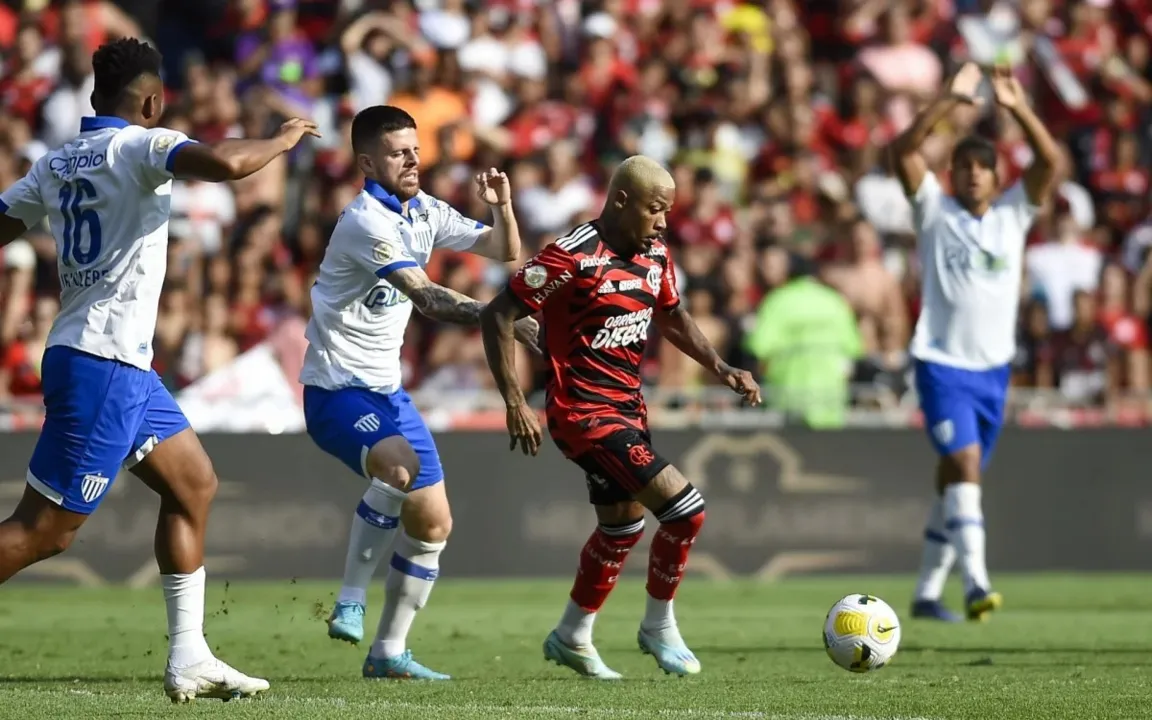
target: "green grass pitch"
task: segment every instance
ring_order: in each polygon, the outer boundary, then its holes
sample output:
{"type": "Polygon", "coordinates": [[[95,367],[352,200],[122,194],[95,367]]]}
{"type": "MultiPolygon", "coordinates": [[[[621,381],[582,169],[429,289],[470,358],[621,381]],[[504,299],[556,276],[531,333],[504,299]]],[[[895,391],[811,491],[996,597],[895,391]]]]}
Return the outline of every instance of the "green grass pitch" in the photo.
{"type": "MultiPolygon", "coordinates": [[[[443,582],[437,587],[411,638],[418,659],[457,678],[449,683],[369,682],[358,677],[365,650],[328,640],[323,622],[336,583],[212,583],[209,594],[208,640],[224,660],[273,682],[270,694],[253,701],[171,706],[160,688],[165,653],[164,612],[159,590],[83,589],[10,585],[0,590],[0,718],[27,720],[195,718],[493,720],[497,718],[763,718],[775,720],[913,720],[1076,720],[1152,718],[1152,582],[1141,576],[998,576],[1007,607],[989,623],[946,626],[905,620],[902,646],[893,665],[871,675],[855,676],[836,668],[825,656],[819,635],[825,612],[838,597],[855,591],[879,595],[901,612],[907,607],[912,579],[851,577],[789,580],[772,585],[706,583],[689,576],[676,601],[683,633],[705,666],[702,675],[688,679],[667,677],[635,649],[634,634],[644,600],[641,580],[626,577],[597,622],[598,647],[609,665],[627,675],[622,683],[597,684],[543,661],[540,645],[561,611],[568,582],[443,582]]],[[[381,602],[376,593],[368,610],[372,630],[381,602]]]]}

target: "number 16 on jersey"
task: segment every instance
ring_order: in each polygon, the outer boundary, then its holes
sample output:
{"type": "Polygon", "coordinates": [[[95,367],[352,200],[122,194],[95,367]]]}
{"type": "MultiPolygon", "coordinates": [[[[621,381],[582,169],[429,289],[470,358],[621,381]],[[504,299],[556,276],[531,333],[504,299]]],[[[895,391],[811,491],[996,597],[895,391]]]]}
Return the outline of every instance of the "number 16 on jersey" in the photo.
{"type": "Polygon", "coordinates": [[[65,225],[62,235],[64,244],[60,257],[62,262],[69,266],[90,264],[99,257],[102,241],[99,217],[94,209],[84,207],[86,202],[94,202],[97,198],[96,189],[88,179],[79,179],[61,186],[59,194],[60,209],[65,225]],[[88,242],[85,250],[82,242],[85,226],[88,230],[88,242]]]}

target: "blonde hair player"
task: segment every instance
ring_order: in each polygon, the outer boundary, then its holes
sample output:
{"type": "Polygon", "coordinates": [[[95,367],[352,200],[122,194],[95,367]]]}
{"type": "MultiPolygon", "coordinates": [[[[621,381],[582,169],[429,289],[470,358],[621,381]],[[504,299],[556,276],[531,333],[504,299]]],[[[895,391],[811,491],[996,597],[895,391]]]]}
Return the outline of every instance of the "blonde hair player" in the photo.
{"type": "Polygon", "coordinates": [[[615,585],[625,559],[642,536],[646,509],[660,522],[649,552],[646,608],[637,635],[638,646],[666,672],[684,676],[701,672],[700,662],[682,640],[672,601],[705,516],[705,502],[697,488],[653,448],[641,389],[640,364],[653,321],[664,338],[703,366],[751,405],[760,403],[760,389],[750,374],[725,364],[679,301],[675,267],[663,236],[676,191],[672,176],[658,163],[640,155],[626,159],[614,173],[600,218],[580,226],[539,253],[522,268],[482,314],[481,325],[488,362],[506,404],[510,447],[535,456],[543,439],[536,411],[528,406],[518,384],[513,349],[513,328],[518,319],[540,312],[544,328],[549,361],[546,410],[550,435],[563,454],[583,470],[598,523],[581,552],[578,572],[560,621],[544,642],[544,657],[588,677],[609,680],[622,677],[604,663],[592,642],[593,621],[615,585]]]}

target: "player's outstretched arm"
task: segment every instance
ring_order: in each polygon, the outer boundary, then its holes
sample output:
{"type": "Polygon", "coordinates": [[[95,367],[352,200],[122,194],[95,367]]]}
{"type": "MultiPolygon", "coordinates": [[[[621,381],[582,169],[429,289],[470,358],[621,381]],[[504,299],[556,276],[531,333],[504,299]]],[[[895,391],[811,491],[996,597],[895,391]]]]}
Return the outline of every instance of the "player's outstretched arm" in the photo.
{"type": "Polygon", "coordinates": [[[710,342],[699,329],[691,316],[680,304],[672,308],[656,313],[655,319],[662,336],[672,344],[722,381],[729,387],[742,396],[749,405],[759,405],[761,401],[761,394],[759,386],[749,372],[732,367],[725,362],[710,342]]]}
{"type": "Polygon", "coordinates": [[[1035,156],[1033,162],[1025,172],[1023,178],[1024,187],[1029,201],[1036,206],[1042,205],[1054,189],[1060,155],[1059,147],[1040,119],[1031,108],[1023,89],[1009,67],[996,67],[993,72],[992,83],[997,103],[1009,111],[1021,127],[1035,156]]]}
{"type": "Polygon", "coordinates": [[[515,364],[514,331],[515,326],[526,319],[530,309],[513,297],[509,290],[505,289],[490,302],[481,314],[481,331],[487,362],[498,389],[505,403],[507,412],[507,427],[510,437],[510,449],[514,449],[519,443],[525,455],[536,455],[542,442],[542,432],[534,410],[529,407],[519,383],[515,364]]]}
{"type": "Polygon", "coordinates": [[[293,118],[283,124],[272,138],[259,140],[249,139],[229,139],[210,145],[188,143],[173,151],[172,172],[178,178],[195,179],[210,182],[223,182],[241,179],[259,171],[281,155],[291,150],[306,136],[321,136],[314,122],[297,118],[293,118]]]}
{"type": "MultiPolygon", "coordinates": [[[[427,317],[444,322],[468,326],[478,326],[485,304],[431,281],[423,270],[418,267],[408,267],[393,271],[387,277],[388,282],[405,294],[419,311],[427,317]]],[[[533,318],[523,318],[514,325],[513,337],[529,347],[533,352],[540,353],[536,343],[539,326],[533,318]]]]}
{"type": "Polygon", "coordinates": [[[979,103],[976,94],[983,76],[979,67],[973,63],[966,63],[950,81],[948,90],[918,114],[909,128],[892,142],[889,148],[890,160],[907,196],[914,196],[928,171],[927,163],[919,151],[935,126],[959,105],[979,103]]]}

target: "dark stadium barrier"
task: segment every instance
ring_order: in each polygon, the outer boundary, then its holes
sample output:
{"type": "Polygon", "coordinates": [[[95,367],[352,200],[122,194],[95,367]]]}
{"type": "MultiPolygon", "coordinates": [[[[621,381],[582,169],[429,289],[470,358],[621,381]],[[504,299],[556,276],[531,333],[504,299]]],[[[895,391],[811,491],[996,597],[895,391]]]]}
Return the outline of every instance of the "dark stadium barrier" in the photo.
{"type": "MultiPolygon", "coordinates": [[[[716,433],[673,431],[656,433],[656,445],[706,494],[709,515],[689,569],[716,578],[750,576],[771,579],[789,574],[829,572],[909,572],[917,568],[922,527],[931,499],[934,458],[919,432],[878,430],[818,433],[797,431],[716,433]]],[[[1121,429],[1068,431],[1012,429],[1003,436],[984,491],[992,571],[1152,570],[1152,439],[1146,431],[1121,429]]],[[[338,577],[342,568],[349,519],[364,483],[314,447],[306,436],[216,435],[203,438],[222,480],[210,531],[207,564],[213,576],[274,579],[338,577]]],[[[445,577],[568,576],[574,570],[579,549],[593,525],[582,474],[547,444],[537,459],[510,453],[505,436],[497,433],[448,433],[438,438],[454,507],[455,531],[442,562],[445,577]]],[[[122,475],[69,552],[27,572],[26,580],[60,580],[86,584],[121,583],[140,586],[155,582],[152,542],[157,499],[132,476],[122,475]]],[[[0,489],[5,515],[23,492],[25,465],[35,441],[33,434],[0,435],[0,489]]],[[[635,562],[627,571],[644,572],[644,562],[635,562]]]]}

